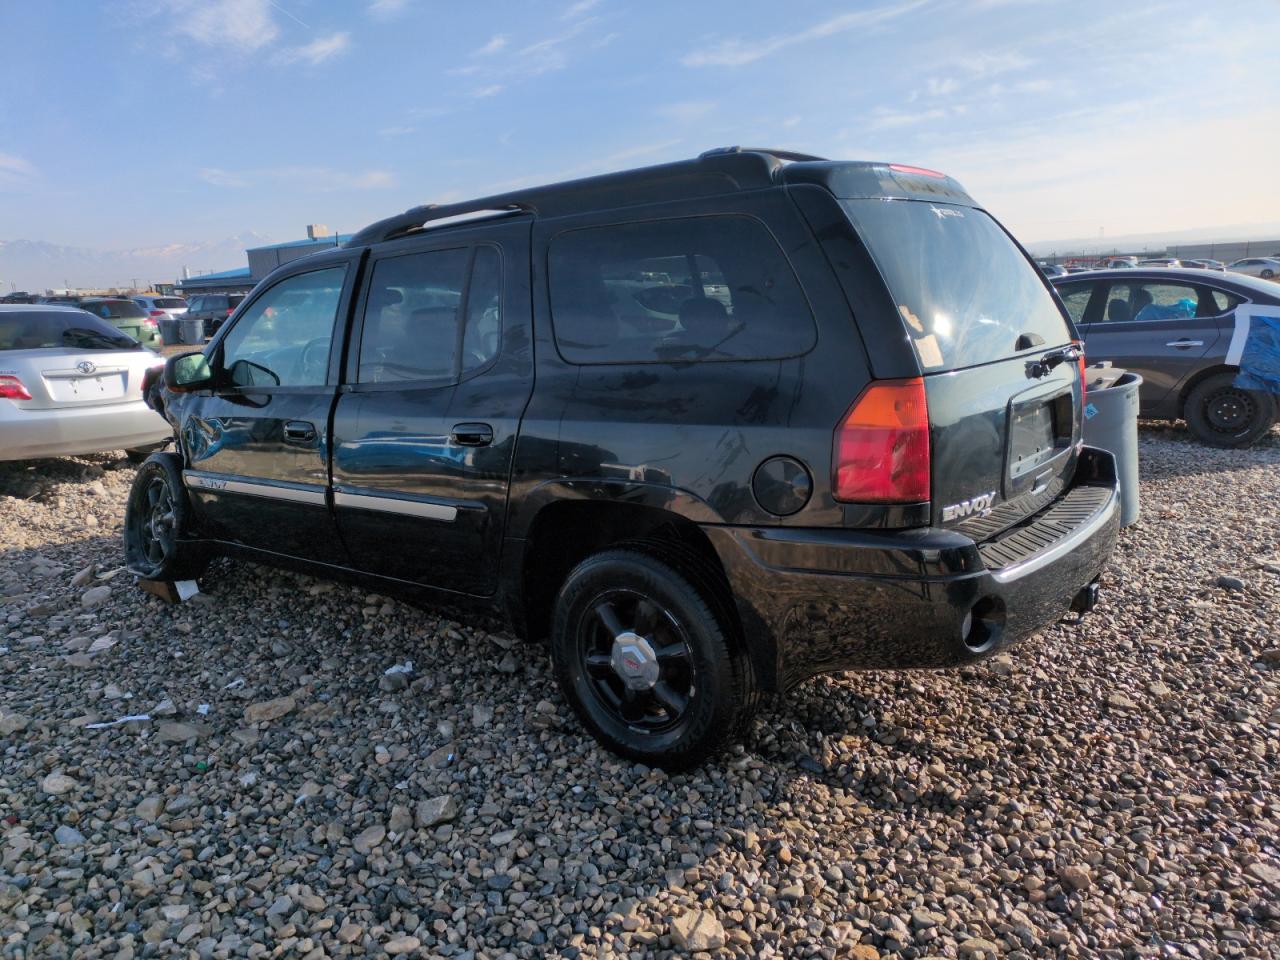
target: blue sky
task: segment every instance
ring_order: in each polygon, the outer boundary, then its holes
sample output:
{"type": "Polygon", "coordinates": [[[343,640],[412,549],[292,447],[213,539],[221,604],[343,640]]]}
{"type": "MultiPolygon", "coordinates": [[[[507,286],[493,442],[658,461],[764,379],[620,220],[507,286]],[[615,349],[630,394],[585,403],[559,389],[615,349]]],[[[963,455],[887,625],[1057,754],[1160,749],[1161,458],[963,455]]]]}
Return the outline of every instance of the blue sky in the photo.
{"type": "Polygon", "coordinates": [[[46,3],[4,3],[0,17],[0,240],[23,238],[114,249],[219,238],[252,232],[277,240],[297,238],[308,221],[348,230],[411,205],[683,157],[726,143],[785,146],[833,157],[894,160],[934,167],[955,175],[1025,241],[1280,221],[1280,6],[1272,0],[1233,3],[991,0],[882,0],[838,3],[791,0],[472,2],[429,0],[64,0],[46,3]]]}

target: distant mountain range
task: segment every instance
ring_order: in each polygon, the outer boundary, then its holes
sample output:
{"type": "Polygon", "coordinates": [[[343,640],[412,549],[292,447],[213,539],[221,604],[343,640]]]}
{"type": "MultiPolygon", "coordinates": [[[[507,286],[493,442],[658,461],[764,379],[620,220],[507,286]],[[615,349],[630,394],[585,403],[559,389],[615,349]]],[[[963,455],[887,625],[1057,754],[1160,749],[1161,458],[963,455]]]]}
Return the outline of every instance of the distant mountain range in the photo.
{"type": "Polygon", "coordinates": [[[119,250],[107,250],[62,245],[36,240],[0,240],[0,292],[6,293],[14,289],[35,292],[64,287],[85,288],[131,286],[135,280],[144,285],[159,282],[172,282],[181,277],[183,268],[188,267],[193,274],[232,269],[246,265],[245,249],[270,243],[271,238],[251,232],[219,240],[194,243],[174,243],[161,246],[119,250]]]}

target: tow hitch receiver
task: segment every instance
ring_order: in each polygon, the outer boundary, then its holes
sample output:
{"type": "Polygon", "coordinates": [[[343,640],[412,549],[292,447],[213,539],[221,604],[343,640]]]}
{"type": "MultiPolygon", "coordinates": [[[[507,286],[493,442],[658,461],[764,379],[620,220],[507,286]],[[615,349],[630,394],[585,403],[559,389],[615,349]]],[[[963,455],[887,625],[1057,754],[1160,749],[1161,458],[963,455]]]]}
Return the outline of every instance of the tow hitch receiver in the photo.
{"type": "Polygon", "coordinates": [[[1095,608],[1098,602],[1099,590],[1099,581],[1095,579],[1080,590],[1071,601],[1070,610],[1081,618],[1095,608]]]}

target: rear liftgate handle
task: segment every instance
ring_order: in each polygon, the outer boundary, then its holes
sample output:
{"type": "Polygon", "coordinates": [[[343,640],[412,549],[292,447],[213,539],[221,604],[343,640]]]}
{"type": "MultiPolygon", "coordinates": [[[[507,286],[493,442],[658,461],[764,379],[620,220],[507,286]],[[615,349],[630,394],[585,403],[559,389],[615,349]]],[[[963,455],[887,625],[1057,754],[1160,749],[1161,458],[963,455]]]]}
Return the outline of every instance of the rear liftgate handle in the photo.
{"type": "Polygon", "coordinates": [[[457,445],[472,447],[482,447],[492,444],[494,437],[492,428],[489,424],[481,423],[461,423],[454,426],[450,439],[457,445]]]}
{"type": "Polygon", "coordinates": [[[286,443],[298,445],[308,445],[316,439],[316,431],[313,423],[302,421],[287,421],[284,426],[284,439],[286,443]]]}

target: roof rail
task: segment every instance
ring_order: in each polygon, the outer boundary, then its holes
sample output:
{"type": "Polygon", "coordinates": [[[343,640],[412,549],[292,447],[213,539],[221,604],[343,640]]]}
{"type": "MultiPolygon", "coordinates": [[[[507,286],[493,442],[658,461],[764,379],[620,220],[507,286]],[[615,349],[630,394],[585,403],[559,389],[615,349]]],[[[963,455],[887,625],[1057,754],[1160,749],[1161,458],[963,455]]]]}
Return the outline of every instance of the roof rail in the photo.
{"type": "Polygon", "coordinates": [[[352,247],[381,242],[395,238],[425,227],[432,222],[472,214],[489,212],[506,215],[537,212],[534,204],[517,200],[495,202],[483,200],[447,204],[428,204],[412,208],[403,213],[380,220],[358,231],[343,246],[352,247]]]}
{"type": "Polygon", "coordinates": [[[792,151],[770,148],[744,147],[735,145],[710,149],[699,154],[699,159],[742,153],[758,153],[772,156],[780,160],[801,162],[808,161],[825,161],[829,158],[792,151]]]}

